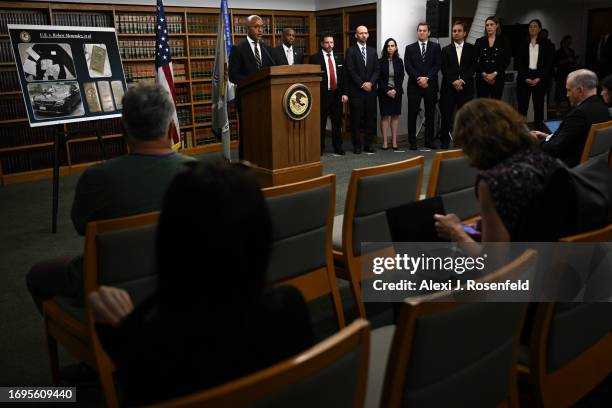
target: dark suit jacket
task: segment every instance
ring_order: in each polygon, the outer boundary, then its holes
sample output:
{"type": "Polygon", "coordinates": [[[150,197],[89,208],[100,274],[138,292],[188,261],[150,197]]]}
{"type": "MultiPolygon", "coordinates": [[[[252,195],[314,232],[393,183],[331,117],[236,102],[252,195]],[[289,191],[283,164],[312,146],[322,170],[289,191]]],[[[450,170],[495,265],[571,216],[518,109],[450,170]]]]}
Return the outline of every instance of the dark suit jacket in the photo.
{"type": "Polygon", "coordinates": [[[444,47],[441,52],[441,68],[443,77],[442,80],[442,89],[449,89],[454,91],[453,82],[460,79],[465,82],[463,92],[469,92],[473,93],[474,77],[477,59],[477,55],[475,46],[464,41],[460,64],[458,63],[456,50],[454,42],[444,47]]]}
{"type": "MultiPolygon", "coordinates": [[[[320,65],[323,72],[322,80],[320,83],[320,93],[322,101],[325,103],[325,99],[329,97],[327,85],[328,81],[328,77],[326,65],[327,65],[327,57],[323,55],[323,54],[320,48],[318,52],[310,56],[309,64],[316,64],[320,65]]],[[[343,58],[334,53],[333,57],[336,67],[337,98],[341,98],[342,95],[346,95],[345,67],[343,58]]]]}
{"type": "MultiPolygon", "coordinates": [[[[251,47],[246,38],[231,47],[229,62],[229,77],[231,82],[238,85],[246,78],[258,71],[256,60],[251,47]]],[[[272,55],[272,50],[270,46],[260,43],[261,56],[262,60],[262,67],[274,66],[276,63],[272,55]]]]}
{"type": "MultiPolygon", "coordinates": [[[[551,79],[551,75],[554,57],[554,52],[552,52],[551,43],[547,40],[539,42],[539,45],[536,78],[540,78],[546,88],[551,79]]],[[[525,80],[529,78],[529,42],[525,42],[517,48],[515,58],[515,68],[518,72],[517,79],[517,84],[524,84],[525,80]]]]}
{"type": "Polygon", "coordinates": [[[589,130],[593,124],[604,122],[610,120],[610,115],[607,107],[603,102],[599,95],[595,95],[586,99],[579,105],[570,111],[562,122],[557,130],[549,140],[541,143],[541,149],[554,157],[559,158],[566,163],[569,167],[573,167],[579,164],[589,130]]]}
{"type": "Polygon", "coordinates": [[[441,65],[441,50],[439,44],[431,41],[427,42],[425,59],[422,63],[420,43],[418,41],[405,47],[404,62],[406,72],[409,76],[408,80],[407,91],[409,95],[413,92],[422,89],[416,82],[418,77],[427,77],[429,86],[433,92],[438,92],[438,75],[441,65]]]}
{"type": "MultiPolygon", "coordinates": [[[[272,49],[272,55],[277,65],[288,65],[288,61],[282,44],[272,49]]],[[[294,64],[303,64],[304,55],[300,50],[296,49],[293,45],[294,64]]]]}
{"type": "Polygon", "coordinates": [[[376,95],[376,89],[369,93],[360,88],[364,82],[371,82],[374,88],[376,88],[378,81],[380,67],[377,52],[374,48],[367,46],[366,51],[366,65],[364,65],[358,43],[346,49],[346,55],[347,84],[346,88],[350,97],[360,97],[376,95]]]}
{"type": "MultiPolygon", "coordinates": [[[[394,88],[399,95],[403,94],[403,82],[405,77],[403,60],[400,58],[396,58],[398,59],[393,60],[394,74],[394,80],[395,86],[394,88]]],[[[380,70],[378,88],[379,94],[386,94],[388,90],[389,70],[389,65],[387,59],[383,60],[381,59],[379,60],[380,70]]]]}
{"type": "Polygon", "coordinates": [[[489,73],[496,72],[503,78],[504,73],[510,62],[512,50],[506,38],[502,36],[496,36],[496,37],[493,47],[489,48],[488,43],[488,38],[484,36],[477,39],[475,43],[478,61],[476,67],[476,74],[480,76],[482,72],[489,73]]]}

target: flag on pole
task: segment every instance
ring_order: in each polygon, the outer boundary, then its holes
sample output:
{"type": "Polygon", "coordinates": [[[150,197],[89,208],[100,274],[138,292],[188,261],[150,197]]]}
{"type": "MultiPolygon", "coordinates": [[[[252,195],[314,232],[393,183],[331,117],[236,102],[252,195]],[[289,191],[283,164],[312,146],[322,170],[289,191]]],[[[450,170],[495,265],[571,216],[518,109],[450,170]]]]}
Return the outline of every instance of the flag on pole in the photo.
{"type": "Polygon", "coordinates": [[[213,77],[212,96],[212,130],[214,134],[222,139],[224,157],[231,161],[230,136],[230,128],[227,107],[227,102],[233,99],[233,85],[229,82],[228,67],[228,61],[232,43],[231,37],[230,20],[227,0],[221,0],[219,21],[217,35],[217,44],[213,77]]]}
{"type": "MultiPolygon", "coordinates": [[[[156,61],[155,61],[157,76],[157,80],[158,84],[170,93],[176,108],[176,101],[172,63],[168,42],[168,29],[162,0],[157,0],[157,6],[156,47],[156,61]]],[[[175,109],[172,122],[170,126],[171,137],[174,145],[173,147],[175,150],[181,147],[180,132],[178,117],[175,109]]]]}

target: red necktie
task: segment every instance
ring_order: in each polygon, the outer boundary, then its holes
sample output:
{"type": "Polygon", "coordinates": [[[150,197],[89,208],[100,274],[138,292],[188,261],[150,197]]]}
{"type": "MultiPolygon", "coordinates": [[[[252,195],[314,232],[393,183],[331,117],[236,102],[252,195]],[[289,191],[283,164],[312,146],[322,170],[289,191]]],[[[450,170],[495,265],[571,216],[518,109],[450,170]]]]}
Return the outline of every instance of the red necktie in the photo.
{"type": "Polygon", "coordinates": [[[332,91],[336,90],[337,85],[336,84],[336,78],[334,70],[334,66],[331,57],[331,53],[328,53],[328,66],[330,81],[330,90],[332,91]]]}

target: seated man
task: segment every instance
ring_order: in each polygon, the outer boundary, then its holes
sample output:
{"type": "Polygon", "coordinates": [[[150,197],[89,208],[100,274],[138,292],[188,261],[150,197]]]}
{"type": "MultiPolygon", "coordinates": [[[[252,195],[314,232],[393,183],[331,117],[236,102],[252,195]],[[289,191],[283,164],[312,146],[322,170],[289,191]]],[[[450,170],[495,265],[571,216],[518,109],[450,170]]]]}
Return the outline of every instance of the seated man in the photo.
{"type": "MultiPolygon", "coordinates": [[[[114,218],[160,210],[162,197],[168,185],[175,175],[187,167],[183,165],[195,159],[176,153],[171,149],[172,143],[169,130],[175,108],[171,97],[164,89],[157,86],[137,86],[129,90],[123,97],[123,123],[131,153],[88,168],[81,176],[77,183],[71,216],[76,231],[81,235],[85,234],[87,223],[91,221],[114,218]]],[[[28,288],[38,309],[42,312],[42,302],[57,295],[78,298],[83,297],[83,256],[70,259],[58,259],[43,261],[33,266],[26,278],[28,288]]]]}
{"type": "Polygon", "coordinates": [[[598,78],[594,72],[584,69],[571,72],[568,76],[566,86],[568,99],[573,108],[566,116],[556,131],[550,135],[537,131],[531,131],[532,135],[542,140],[540,144],[541,149],[549,154],[562,160],[568,167],[573,167],[579,164],[589,130],[593,124],[609,121],[610,116],[607,107],[597,93],[598,78]]]}

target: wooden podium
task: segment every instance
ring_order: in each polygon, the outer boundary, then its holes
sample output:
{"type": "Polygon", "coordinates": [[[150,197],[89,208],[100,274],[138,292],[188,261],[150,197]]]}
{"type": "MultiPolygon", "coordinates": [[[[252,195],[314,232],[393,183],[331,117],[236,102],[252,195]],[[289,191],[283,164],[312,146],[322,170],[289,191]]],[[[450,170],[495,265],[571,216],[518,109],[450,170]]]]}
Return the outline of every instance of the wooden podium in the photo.
{"type": "Polygon", "coordinates": [[[263,187],[280,185],[322,176],[322,165],[320,160],[320,84],[322,73],[320,65],[267,66],[244,81],[239,88],[241,108],[240,125],[244,144],[243,149],[244,159],[252,163],[255,171],[263,187]],[[291,118],[285,109],[285,96],[289,88],[297,84],[303,85],[311,93],[309,114],[299,121],[291,118]]]}

